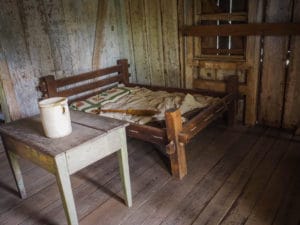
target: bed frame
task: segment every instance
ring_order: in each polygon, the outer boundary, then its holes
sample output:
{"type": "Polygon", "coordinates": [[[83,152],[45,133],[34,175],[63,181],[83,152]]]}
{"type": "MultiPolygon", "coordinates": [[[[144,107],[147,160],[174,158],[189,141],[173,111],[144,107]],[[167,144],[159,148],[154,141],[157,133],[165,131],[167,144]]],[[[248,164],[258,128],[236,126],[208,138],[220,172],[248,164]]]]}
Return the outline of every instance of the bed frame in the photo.
{"type": "Polygon", "coordinates": [[[143,140],[157,145],[164,150],[163,154],[167,155],[170,161],[172,175],[181,179],[187,174],[187,166],[185,149],[185,145],[198,133],[210,124],[214,120],[226,113],[228,124],[233,125],[235,121],[236,110],[237,106],[238,88],[238,81],[237,76],[230,76],[226,81],[226,92],[222,93],[213,91],[175,88],[171,88],[143,85],[128,82],[130,75],[128,71],[129,65],[126,59],[117,60],[117,65],[110,67],[70,77],[60,79],[56,79],[53,75],[46,76],[41,78],[39,88],[42,93],[43,98],[58,96],[69,97],[69,103],[87,98],[95,95],[111,86],[120,83],[131,87],[136,86],[145,87],[152,90],[163,90],[169,92],[178,92],[196,94],[203,94],[216,97],[217,96],[223,99],[218,104],[214,104],[203,109],[187,122],[182,124],[180,111],[175,109],[170,110],[165,113],[165,121],[166,127],[162,128],[146,125],[130,124],[127,128],[127,136],[143,140]]]}

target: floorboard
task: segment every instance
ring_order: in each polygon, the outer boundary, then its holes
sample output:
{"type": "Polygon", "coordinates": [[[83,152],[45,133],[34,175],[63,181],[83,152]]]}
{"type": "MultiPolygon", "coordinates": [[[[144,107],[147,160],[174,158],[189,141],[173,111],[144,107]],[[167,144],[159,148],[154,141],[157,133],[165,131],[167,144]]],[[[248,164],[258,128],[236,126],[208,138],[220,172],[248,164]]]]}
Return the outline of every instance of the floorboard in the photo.
{"type": "MultiPolygon", "coordinates": [[[[233,128],[227,127],[220,123],[215,123],[201,133],[187,146],[188,174],[182,181],[172,178],[159,154],[152,145],[136,140],[130,139],[128,145],[133,197],[133,208],[127,208],[122,201],[123,196],[119,174],[117,158],[112,156],[100,161],[73,175],[71,179],[80,225],[160,225],[181,225],[190,224],[197,225],[206,224],[287,225],[300,224],[300,143],[299,138],[287,132],[281,130],[263,127],[250,127],[237,126],[233,128]]],[[[67,224],[55,179],[45,171],[20,158],[22,171],[29,196],[26,200],[22,200],[18,197],[12,175],[4,153],[0,151],[0,224],[13,225],[17,224],[28,225],[38,225],[45,224],[56,225],[67,224]]]]}

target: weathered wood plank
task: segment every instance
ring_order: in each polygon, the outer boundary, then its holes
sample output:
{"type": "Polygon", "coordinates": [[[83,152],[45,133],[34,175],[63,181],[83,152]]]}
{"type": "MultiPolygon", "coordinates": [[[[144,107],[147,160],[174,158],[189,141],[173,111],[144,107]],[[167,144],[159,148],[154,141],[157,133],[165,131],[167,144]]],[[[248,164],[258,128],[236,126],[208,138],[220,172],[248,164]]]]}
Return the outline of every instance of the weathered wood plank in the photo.
{"type": "MultiPolygon", "coordinates": [[[[1,3],[0,12],[1,29],[0,36],[1,44],[2,48],[6,61],[10,77],[11,83],[7,83],[13,85],[13,90],[6,90],[9,91],[14,91],[16,95],[16,100],[20,110],[22,116],[29,116],[33,114],[37,113],[38,109],[36,101],[37,97],[37,93],[35,89],[35,83],[33,77],[33,69],[28,50],[28,46],[25,39],[25,35],[22,22],[24,20],[20,16],[20,10],[18,7],[18,2],[14,0],[12,1],[5,1],[1,3]],[[23,91],[26,89],[26,92],[23,91]]],[[[6,70],[5,67],[4,63],[4,70],[6,70]]],[[[9,104],[11,103],[7,102],[9,104]]]]}
{"type": "Polygon", "coordinates": [[[73,74],[73,69],[74,63],[72,60],[71,48],[66,26],[62,0],[53,1],[51,0],[45,0],[41,6],[43,14],[45,17],[44,29],[46,30],[49,36],[50,43],[53,61],[54,61],[54,65],[56,77],[60,78],[68,75],[73,74]]]}
{"type": "Polygon", "coordinates": [[[293,171],[298,167],[298,163],[295,159],[300,157],[298,149],[300,145],[291,147],[291,145],[286,145],[285,150],[286,148],[285,154],[277,165],[276,169],[270,178],[268,184],[265,189],[261,196],[258,200],[255,206],[252,210],[251,214],[245,224],[248,225],[256,225],[269,224],[273,222],[284,197],[285,197],[287,190],[292,178],[293,171]]]}
{"type": "Polygon", "coordinates": [[[234,203],[231,208],[227,211],[226,215],[222,219],[222,224],[233,224],[239,221],[246,221],[256,204],[261,198],[261,194],[265,191],[266,186],[267,186],[271,176],[285,153],[285,150],[289,143],[291,136],[282,132],[277,140],[274,145],[272,150],[268,152],[263,161],[259,165],[251,176],[247,184],[244,188],[242,192],[237,199],[235,199],[234,203]]]}
{"type": "Polygon", "coordinates": [[[215,195],[219,189],[230,175],[252,148],[257,141],[260,137],[264,129],[259,128],[245,133],[230,147],[230,151],[220,160],[216,166],[212,168],[209,172],[203,179],[199,181],[189,193],[173,211],[165,218],[161,224],[176,224],[180,225],[189,224],[196,218],[198,214],[207,204],[215,195]]]}
{"type": "Polygon", "coordinates": [[[104,46],[104,42],[105,42],[104,38],[105,24],[107,20],[107,10],[108,12],[107,5],[107,1],[105,0],[99,0],[98,3],[98,7],[97,18],[95,36],[94,45],[92,63],[92,68],[95,70],[100,68],[101,66],[102,54],[102,50],[104,46]]]}
{"type": "MultiPolygon", "coordinates": [[[[300,78],[299,74],[300,68],[300,36],[292,36],[290,42],[290,63],[288,69],[287,89],[286,88],[285,107],[283,125],[283,127],[288,128],[295,128],[300,122],[300,78]]],[[[293,22],[300,22],[300,14],[298,13],[300,9],[300,2],[296,0],[294,4],[293,22]]]]}
{"type": "Polygon", "coordinates": [[[188,160],[189,164],[189,175],[185,177],[183,181],[179,182],[178,180],[172,180],[158,192],[152,196],[134,211],[129,213],[129,215],[121,223],[125,225],[135,224],[156,225],[160,224],[162,220],[178,206],[184,198],[203,177],[208,174],[209,170],[215,166],[218,162],[230,148],[231,144],[235,142],[240,137],[242,132],[237,134],[237,133],[228,129],[219,129],[212,132],[206,130],[194,140],[188,148],[188,157],[193,160],[188,160]],[[222,145],[223,140],[229,140],[226,144],[226,146],[222,145]],[[201,146],[200,148],[194,149],[197,146],[201,146]]]}
{"type": "Polygon", "coordinates": [[[131,15],[131,28],[133,35],[134,56],[135,58],[135,68],[137,76],[137,82],[143,84],[151,84],[151,73],[149,65],[149,51],[147,47],[147,38],[149,34],[147,32],[146,27],[145,10],[145,6],[144,1],[138,0],[130,0],[130,6],[129,4],[131,15]]]}
{"type": "Polygon", "coordinates": [[[145,0],[145,14],[147,34],[147,46],[149,54],[149,64],[151,72],[151,85],[158,85],[165,84],[164,64],[163,62],[164,58],[163,51],[164,47],[166,47],[163,42],[162,23],[161,24],[162,18],[162,14],[160,4],[161,0],[155,0],[149,1],[145,0]]]}
{"type": "MultiPolygon", "coordinates": [[[[248,36],[246,43],[246,63],[251,66],[251,69],[247,71],[247,91],[245,107],[245,123],[251,125],[256,124],[257,120],[257,114],[258,100],[257,102],[259,91],[258,87],[259,83],[260,64],[261,44],[261,36],[248,36]]],[[[252,23],[258,23],[262,22],[264,10],[263,1],[257,0],[253,0],[248,2],[248,21],[252,23]]]]}
{"type": "MultiPolygon", "coordinates": [[[[276,215],[276,217],[273,221],[273,224],[276,225],[284,224],[287,225],[297,224],[300,219],[299,211],[300,207],[300,177],[299,170],[300,172],[299,163],[293,161],[291,162],[295,165],[293,172],[290,184],[286,186],[286,192],[285,192],[276,215]]],[[[290,144],[290,148],[295,149],[299,149],[300,147],[300,143],[298,142],[291,142],[290,144]]]]}
{"type": "Polygon", "coordinates": [[[18,104],[17,99],[16,93],[14,91],[13,81],[9,71],[8,65],[6,61],[5,55],[3,54],[3,50],[1,44],[1,39],[0,42],[0,76],[1,82],[0,86],[1,94],[1,104],[2,112],[4,113],[5,121],[7,122],[21,118],[21,110],[18,104]]]}
{"type": "Polygon", "coordinates": [[[44,76],[50,74],[54,72],[54,65],[52,55],[52,51],[49,38],[49,34],[46,28],[47,27],[44,8],[42,2],[38,1],[30,0],[25,1],[18,1],[18,5],[21,18],[22,22],[22,27],[24,31],[24,36],[28,50],[33,69],[33,74],[31,74],[31,79],[35,78],[35,83],[38,77],[44,76]]]}
{"type": "Polygon", "coordinates": [[[250,24],[234,24],[230,25],[226,24],[222,25],[209,25],[187,26],[182,29],[183,35],[190,36],[229,36],[245,36],[256,35],[273,36],[284,35],[282,36],[291,35],[300,35],[300,23],[273,23],[250,24]]]}
{"type": "MultiPolygon", "coordinates": [[[[62,4],[65,22],[66,29],[66,33],[68,36],[69,43],[71,56],[73,65],[73,73],[84,72],[92,69],[92,59],[94,46],[96,25],[98,4],[98,1],[90,0],[84,1],[62,0],[62,4]]],[[[101,4],[100,8],[105,10],[105,7],[101,4]]]]}
{"type": "Polygon", "coordinates": [[[193,223],[194,224],[202,224],[211,225],[218,224],[222,221],[223,217],[235,202],[235,201],[242,192],[254,171],[264,158],[267,153],[271,151],[275,141],[279,134],[278,130],[273,131],[268,130],[263,136],[255,145],[251,151],[226,181],[222,187],[215,196],[208,204],[193,223]]]}
{"type": "Polygon", "coordinates": [[[178,46],[179,42],[178,35],[178,29],[177,6],[177,0],[160,0],[161,5],[162,21],[162,32],[163,44],[164,64],[165,78],[167,87],[180,87],[181,76],[180,72],[179,59],[179,51],[178,46]]]}
{"type": "MultiPolygon", "coordinates": [[[[270,125],[276,127],[280,127],[282,121],[284,88],[285,84],[286,64],[286,60],[288,48],[288,37],[265,37],[264,42],[264,53],[262,71],[262,88],[261,92],[260,99],[259,121],[264,124],[270,125]]],[[[292,1],[269,0],[267,1],[266,16],[266,22],[285,22],[290,21],[292,1]]]]}

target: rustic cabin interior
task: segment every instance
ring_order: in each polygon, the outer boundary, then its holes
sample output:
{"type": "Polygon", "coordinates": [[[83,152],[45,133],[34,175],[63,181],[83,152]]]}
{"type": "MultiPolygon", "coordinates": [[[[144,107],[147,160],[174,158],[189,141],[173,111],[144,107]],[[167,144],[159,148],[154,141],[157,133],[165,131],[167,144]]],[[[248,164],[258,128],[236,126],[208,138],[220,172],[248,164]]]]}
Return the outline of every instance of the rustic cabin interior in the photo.
{"type": "Polygon", "coordinates": [[[145,225],[149,224],[174,225],[300,225],[300,5],[300,0],[47,0],[0,0],[0,9],[0,219],[0,225],[145,225]]]}

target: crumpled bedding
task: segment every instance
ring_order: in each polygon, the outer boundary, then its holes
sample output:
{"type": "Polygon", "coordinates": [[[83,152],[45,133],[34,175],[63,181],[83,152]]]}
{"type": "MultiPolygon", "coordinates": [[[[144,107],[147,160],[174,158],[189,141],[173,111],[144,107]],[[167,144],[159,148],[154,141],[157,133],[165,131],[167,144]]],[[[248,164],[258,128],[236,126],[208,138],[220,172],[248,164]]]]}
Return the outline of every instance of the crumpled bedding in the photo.
{"type": "MultiPolygon", "coordinates": [[[[99,114],[103,116],[119,119],[138,124],[145,124],[152,121],[159,121],[164,120],[166,110],[173,108],[179,108],[182,114],[198,108],[200,109],[212,104],[221,99],[197,94],[187,94],[176,92],[178,93],[169,93],[165,91],[152,91],[148,89],[139,87],[115,87],[85,100],[72,103],[70,107],[73,109],[89,113],[99,114]],[[99,109],[123,109],[125,110],[130,109],[157,110],[160,112],[152,116],[139,116],[122,113],[116,113],[106,112],[107,113],[99,112],[99,109]]],[[[183,118],[184,122],[185,118],[183,118]]]]}

